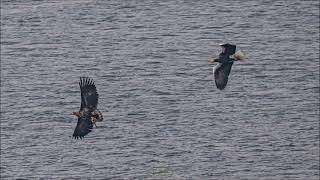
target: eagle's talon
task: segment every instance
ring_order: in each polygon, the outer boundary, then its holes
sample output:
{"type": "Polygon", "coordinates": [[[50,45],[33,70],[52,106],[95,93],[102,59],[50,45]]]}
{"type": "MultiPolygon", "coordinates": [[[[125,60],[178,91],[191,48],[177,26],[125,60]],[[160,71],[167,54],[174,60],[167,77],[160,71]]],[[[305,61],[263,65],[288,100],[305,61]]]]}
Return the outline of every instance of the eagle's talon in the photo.
{"type": "Polygon", "coordinates": [[[95,117],[91,117],[91,121],[95,126],[97,129],[96,121],[97,123],[97,119],[95,117]]]}

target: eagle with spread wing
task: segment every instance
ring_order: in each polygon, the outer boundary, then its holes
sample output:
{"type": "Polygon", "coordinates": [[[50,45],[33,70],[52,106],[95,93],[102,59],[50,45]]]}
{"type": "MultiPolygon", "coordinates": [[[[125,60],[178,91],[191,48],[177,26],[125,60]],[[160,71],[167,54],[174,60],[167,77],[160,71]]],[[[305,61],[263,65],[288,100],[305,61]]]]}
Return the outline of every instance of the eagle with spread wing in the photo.
{"type": "Polygon", "coordinates": [[[80,110],[77,112],[73,112],[72,114],[77,116],[78,118],[77,126],[76,127],[73,134],[73,137],[77,139],[79,138],[81,139],[91,131],[94,124],[96,127],[96,122],[102,121],[103,119],[102,113],[97,109],[98,102],[98,98],[99,96],[97,92],[96,87],[93,80],[87,77],[80,77],[80,81],[79,83],[81,94],[81,101],[80,110]]]}
{"type": "Polygon", "coordinates": [[[236,61],[243,60],[244,58],[243,52],[239,51],[236,52],[236,45],[232,45],[227,43],[225,44],[220,44],[221,48],[222,46],[222,51],[219,55],[219,58],[209,60],[210,63],[217,62],[219,63],[214,67],[213,66],[213,71],[215,82],[216,85],[218,89],[223,90],[226,86],[228,81],[228,77],[231,71],[232,66],[235,60],[236,61]],[[233,59],[229,57],[233,55],[233,59]]]}

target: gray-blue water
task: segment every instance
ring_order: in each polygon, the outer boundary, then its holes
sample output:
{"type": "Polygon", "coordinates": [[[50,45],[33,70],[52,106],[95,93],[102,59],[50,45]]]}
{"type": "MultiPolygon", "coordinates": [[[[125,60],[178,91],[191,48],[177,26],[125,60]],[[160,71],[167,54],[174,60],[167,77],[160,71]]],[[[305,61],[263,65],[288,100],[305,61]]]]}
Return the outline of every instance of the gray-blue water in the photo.
{"type": "Polygon", "coordinates": [[[1,179],[27,178],[32,179],[162,179],[293,179],[314,180],[319,179],[319,1],[282,0],[254,1],[162,1],[119,0],[103,1],[88,0],[34,1],[2,0],[1,5],[1,179]],[[104,113],[104,121],[82,140],[76,140],[71,137],[77,121],[70,113],[78,110],[80,105],[80,94],[78,84],[80,75],[94,78],[100,96],[99,109],[104,113]],[[212,79],[212,65],[208,64],[208,59],[220,53],[218,43],[235,43],[247,56],[245,61],[235,63],[226,89],[219,92],[212,79]]]}

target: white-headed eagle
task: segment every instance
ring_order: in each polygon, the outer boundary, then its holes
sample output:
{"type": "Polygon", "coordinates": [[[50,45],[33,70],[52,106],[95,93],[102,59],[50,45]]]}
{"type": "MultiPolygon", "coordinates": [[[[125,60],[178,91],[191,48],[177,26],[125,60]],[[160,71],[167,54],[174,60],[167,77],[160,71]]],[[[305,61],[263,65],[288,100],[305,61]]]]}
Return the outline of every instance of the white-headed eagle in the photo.
{"type": "Polygon", "coordinates": [[[80,77],[80,81],[79,83],[81,94],[81,101],[80,110],[77,112],[73,112],[72,114],[77,116],[78,118],[77,126],[76,127],[73,134],[73,137],[77,139],[79,138],[81,139],[91,131],[93,127],[93,123],[97,128],[96,123],[97,122],[104,120],[103,119],[102,113],[97,109],[98,101],[98,94],[93,80],[87,77],[80,77]]]}
{"type": "Polygon", "coordinates": [[[209,60],[210,63],[217,62],[219,63],[217,65],[213,67],[213,71],[215,82],[216,85],[218,89],[223,90],[226,86],[228,81],[228,77],[231,71],[232,66],[234,62],[234,61],[243,60],[244,56],[242,52],[241,51],[237,51],[236,53],[236,45],[232,45],[227,43],[228,44],[220,44],[221,48],[222,46],[222,51],[219,55],[219,58],[209,60]],[[232,58],[229,57],[233,55],[235,56],[232,58]]]}

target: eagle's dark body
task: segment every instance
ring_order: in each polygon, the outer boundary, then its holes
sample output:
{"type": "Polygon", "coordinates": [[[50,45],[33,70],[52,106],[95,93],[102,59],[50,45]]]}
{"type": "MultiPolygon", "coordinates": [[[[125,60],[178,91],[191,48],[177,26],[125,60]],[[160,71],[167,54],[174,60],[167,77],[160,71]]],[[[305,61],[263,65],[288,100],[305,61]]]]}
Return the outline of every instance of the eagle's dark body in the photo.
{"type": "Polygon", "coordinates": [[[98,98],[99,96],[97,92],[96,87],[93,80],[89,78],[85,77],[81,77],[80,80],[79,84],[81,92],[81,101],[80,110],[81,111],[72,113],[78,117],[78,120],[77,125],[72,136],[77,139],[82,138],[89,133],[92,129],[95,122],[104,120],[103,119],[102,114],[97,108],[98,102],[98,98]]]}
{"type": "Polygon", "coordinates": [[[222,44],[221,47],[222,47],[222,51],[219,55],[219,58],[214,60],[214,62],[218,62],[218,66],[217,64],[213,69],[213,71],[215,82],[215,83],[218,89],[223,90],[226,86],[228,81],[228,77],[231,71],[232,66],[235,60],[236,59],[230,58],[230,56],[235,54],[236,48],[236,46],[235,45],[227,44],[222,44]]]}

